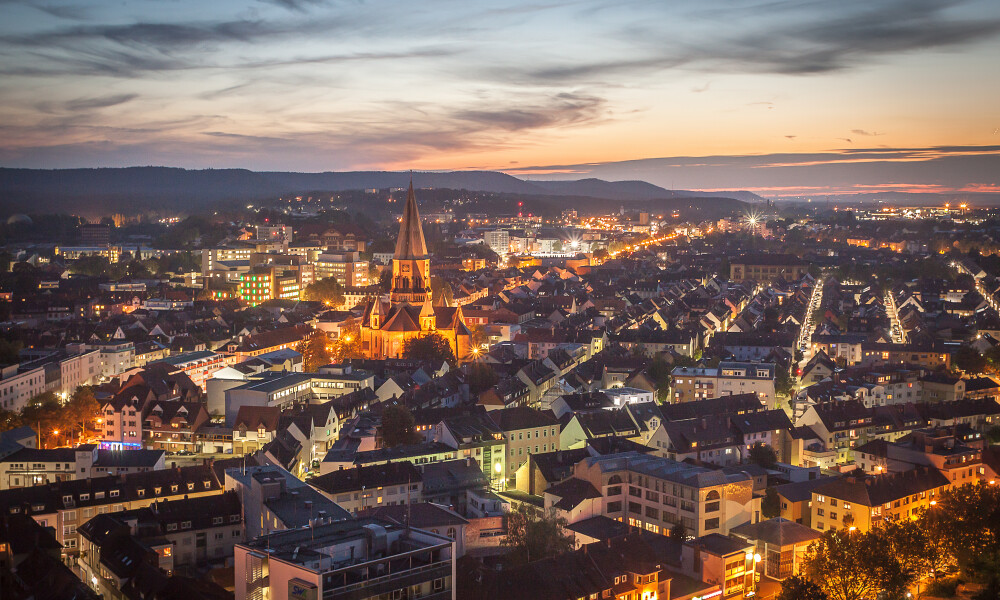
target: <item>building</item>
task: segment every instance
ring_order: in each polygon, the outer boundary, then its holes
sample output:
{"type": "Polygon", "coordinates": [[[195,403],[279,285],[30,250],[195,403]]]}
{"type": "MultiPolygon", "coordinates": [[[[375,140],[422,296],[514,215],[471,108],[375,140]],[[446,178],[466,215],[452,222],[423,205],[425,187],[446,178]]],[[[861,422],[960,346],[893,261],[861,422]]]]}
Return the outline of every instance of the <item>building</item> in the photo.
{"type": "Polygon", "coordinates": [[[297,273],[272,266],[256,266],[240,276],[238,294],[241,300],[250,306],[256,306],[271,299],[298,300],[301,294],[299,278],[297,273]]]}
{"type": "Polygon", "coordinates": [[[484,238],[485,244],[493,250],[497,254],[502,257],[510,253],[510,245],[509,232],[506,230],[495,230],[484,233],[484,238]]]}
{"type": "Polygon", "coordinates": [[[97,445],[89,444],[73,448],[40,449],[24,448],[0,459],[0,490],[45,485],[52,483],[97,477],[165,469],[164,451],[138,450],[125,452],[98,449],[97,445]]]}
{"type": "Polygon", "coordinates": [[[455,544],[447,537],[372,518],[339,522],[314,522],[311,527],[274,533],[235,547],[235,600],[252,600],[264,598],[268,600],[333,600],[363,598],[424,598],[432,600],[455,599],[455,544]]]}
{"type": "Polygon", "coordinates": [[[254,539],[272,532],[290,529],[299,529],[320,523],[350,520],[351,514],[284,469],[273,465],[233,467],[225,470],[225,490],[237,492],[244,511],[247,539],[254,539]]]}
{"type": "Polygon", "coordinates": [[[202,391],[206,390],[206,382],[213,377],[214,373],[226,366],[226,356],[205,350],[201,351],[186,352],[172,355],[159,361],[172,367],[171,372],[184,372],[202,391]]]}
{"type": "Polygon", "coordinates": [[[777,279],[798,280],[808,273],[809,263],[798,256],[787,254],[759,254],[734,257],[730,260],[730,279],[737,281],[751,281],[764,282],[777,279]]]}
{"type": "Polygon", "coordinates": [[[435,306],[431,294],[430,260],[424,237],[411,182],[392,263],[392,287],[389,303],[377,298],[366,305],[360,329],[360,339],[363,352],[370,358],[401,358],[406,340],[432,333],[439,334],[447,340],[458,361],[465,361],[471,352],[470,331],[464,323],[461,307],[435,306]]]}
{"type": "Polygon", "coordinates": [[[762,564],[758,566],[758,570],[768,577],[780,581],[798,573],[811,544],[821,537],[820,533],[804,525],[779,517],[773,519],[736,527],[729,533],[734,537],[739,538],[754,546],[753,554],[761,556],[762,564]]]}
{"type": "Polygon", "coordinates": [[[908,471],[861,478],[852,476],[838,478],[812,489],[811,514],[811,526],[818,531],[855,527],[863,533],[882,520],[916,518],[919,513],[934,506],[937,498],[951,483],[947,477],[933,467],[921,467],[908,471]]]}
{"type": "MultiPolygon", "coordinates": [[[[759,520],[759,499],[753,498],[753,479],[745,473],[710,469],[655,456],[627,452],[611,455],[585,458],[575,466],[573,478],[585,481],[599,493],[601,510],[604,516],[623,521],[634,527],[665,535],[676,524],[682,524],[690,534],[698,537],[712,533],[727,535],[732,527],[759,520]]],[[[580,515],[585,518],[595,515],[580,515]]]]}
{"type": "Polygon", "coordinates": [[[81,224],[78,228],[80,235],[80,246],[106,246],[110,245],[110,235],[111,229],[109,225],[105,224],[81,224]]]}
{"type": "Polygon", "coordinates": [[[112,513],[144,507],[159,500],[218,495],[223,490],[209,466],[193,466],[114,476],[72,480],[44,485],[0,491],[0,514],[26,514],[44,526],[54,527],[57,540],[62,544],[64,556],[76,556],[79,551],[78,527],[98,514],[112,513]]]}
{"type": "Polygon", "coordinates": [[[131,580],[133,574],[119,568],[122,554],[140,554],[154,560],[156,565],[168,575],[182,567],[201,567],[211,563],[222,565],[233,553],[234,544],[244,542],[244,529],[239,499],[235,492],[226,492],[217,496],[174,500],[154,503],[147,507],[110,514],[100,514],[80,526],[81,557],[77,564],[82,573],[93,589],[107,598],[121,597],[124,584],[131,580]]]}
{"type": "Polygon", "coordinates": [[[364,287],[369,285],[369,265],[368,261],[362,260],[358,251],[344,251],[342,252],[331,252],[320,254],[314,263],[314,278],[318,281],[332,277],[344,287],[364,287]]]}
{"type": "Polygon", "coordinates": [[[770,406],[775,401],[775,365],[771,363],[748,363],[723,361],[716,367],[677,367],[672,370],[673,383],[672,387],[673,401],[677,403],[737,394],[755,393],[763,404],[770,406]]]}
{"type": "Polygon", "coordinates": [[[492,411],[489,415],[499,427],[506,439],[507,455],[505,476],[507,480],[507,487],[513,488],[515,484],[515,477],[519,468],[527,462],[532,453],[536,454],[560,450],[559,437],[560,423],[550,411],[542,411],[522,406],[513,407],[492,411]]]}
{"type": "Polygon", "coordinates": [[[420,502],[422,498],[422,474],[409,460],[368,466],[360,465],[353,468],[334,471],[310,479],[309,484],[342,508],[356,515],[370,508],[410,504],[420,502]]]}

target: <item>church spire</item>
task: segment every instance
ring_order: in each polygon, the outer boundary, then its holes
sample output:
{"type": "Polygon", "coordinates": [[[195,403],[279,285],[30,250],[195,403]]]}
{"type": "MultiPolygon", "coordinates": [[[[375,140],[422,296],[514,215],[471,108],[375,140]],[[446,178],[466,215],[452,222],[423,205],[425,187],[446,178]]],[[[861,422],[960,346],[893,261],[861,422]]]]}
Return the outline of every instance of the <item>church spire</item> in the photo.
{"type": "Polygon", "coordinates": [[[393,258],[395,260],[402,260],[423,259],[427,257],[427,250],[416,202],[411,178],[406,203],[403,213],[402,220],[393,258]]]}

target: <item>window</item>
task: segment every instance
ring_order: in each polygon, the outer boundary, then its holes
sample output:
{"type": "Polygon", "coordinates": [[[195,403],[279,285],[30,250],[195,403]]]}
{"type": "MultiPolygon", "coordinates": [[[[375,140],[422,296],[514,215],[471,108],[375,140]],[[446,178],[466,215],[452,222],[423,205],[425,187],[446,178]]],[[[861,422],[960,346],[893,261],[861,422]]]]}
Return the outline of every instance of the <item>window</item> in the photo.
{"type": "Polygon", "coordinates": [[[218,525],[223,523],[223,518],[221,517],[213,517],[213,522],[212,520],[213,525],[218,525]]]}
{"type": "Polygon", "coordinates": [[[191,521],[185,521],[181,523],[181,528],[184,529],[190,529],[192,525],[191,521]]]}
{"type": "Polygon", "coordinates": [[[436,591],[440,591],[444,589],[444,579],[442,578],[438,578],[433,581],[433,590],[436,591]]]}
{"type": "Polygon", "coordinates": [[[176,531],[177,529],[177,524],[175,523],[170,523],[166,525],[166,530],[169,531],[176,531]]]}
{"type": "Polygon", "coordinates": [[[720,520],[717,516],[713,518],[707,519],[705,521],[705,530],[719,529],[720,520]]]}

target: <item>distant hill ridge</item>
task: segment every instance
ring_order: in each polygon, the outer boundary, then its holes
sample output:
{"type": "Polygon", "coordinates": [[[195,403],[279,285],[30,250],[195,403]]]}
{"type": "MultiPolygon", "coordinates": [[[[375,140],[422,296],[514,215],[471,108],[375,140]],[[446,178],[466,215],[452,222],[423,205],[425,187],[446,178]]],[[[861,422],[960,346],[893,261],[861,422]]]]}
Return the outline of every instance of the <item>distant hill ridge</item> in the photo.
{"type": "MultiPolygon", "coordinates": [[[[56,170],[0,168],[0,206],[9,212],[48,212],[66,210],[67,203],[81,200],[88,204],[106,202],[110,211],[120,209],[122,200],[137,208],[165,201],[180,210],[205,209],[205,202],[251,201],[298,193],[317,191],[338,191],[406,187],[411,175],[407,172],[365,171],[309,173],[283,172],[257,172],[244,169],[216,169],[194,170],[166,167],[129,167],[123,168],[65,169],[56,170]]],[[[555,196],[582,196],[622,202],[679,198],[706,197],[732,198],[744,201],[761,201],[759,196],[743,191],[707,193],[668,190],[643,181],[625,181],[611,182],[592,178],[573,181],[548,181],[524,180],[500,172],[488,171],[455,171],[451,172],[416,172],[412,174],[414,185],[419,188],[440,188],[511,194],[555,196]]]]}

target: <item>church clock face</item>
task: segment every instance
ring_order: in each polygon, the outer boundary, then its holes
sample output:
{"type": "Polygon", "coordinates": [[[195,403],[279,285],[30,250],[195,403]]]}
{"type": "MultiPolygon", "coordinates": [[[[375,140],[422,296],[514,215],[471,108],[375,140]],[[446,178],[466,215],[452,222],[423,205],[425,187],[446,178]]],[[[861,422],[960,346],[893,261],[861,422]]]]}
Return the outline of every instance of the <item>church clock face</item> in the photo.
{"type": "Polygon", "coordinates": [[[404,273],[409,273],[410,269],[410,267],[408,264],[404,264],[401,266],[403,274],[404,273]]]}

